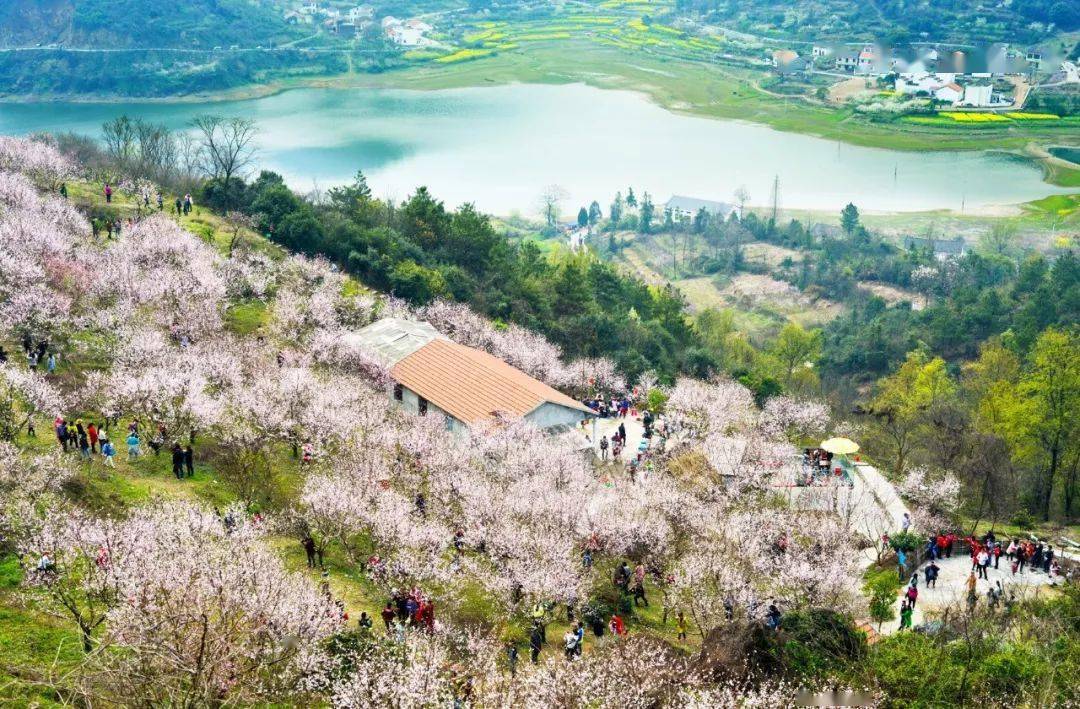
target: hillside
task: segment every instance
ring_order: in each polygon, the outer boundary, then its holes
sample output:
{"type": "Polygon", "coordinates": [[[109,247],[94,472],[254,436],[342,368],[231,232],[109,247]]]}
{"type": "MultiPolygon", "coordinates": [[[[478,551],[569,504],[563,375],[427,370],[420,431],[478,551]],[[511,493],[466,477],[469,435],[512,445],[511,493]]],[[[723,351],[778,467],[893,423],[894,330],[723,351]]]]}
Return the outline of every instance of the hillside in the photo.
{"type": "MultiPolygon", "coordinates": [[[[121,178],[105,203],[101,177],[45,143],[0,138],[0,342],[0,641],[0,703],[100,703],[382,706],[720,707],[793,705],[795,688],[859,687],[874,705],[1022,703],[1035,692],[1045,705],[1075,702],[1076,625],[1063,624],[1080,602],[1075,587],[1009,601],[1017,616],[949,607],[940,633],[874,638],[868,619],[888,620],[900,589],[893,556],[871,539],[833,505],[848,486],[830,476],[793,494],[799,447],[841,428],[819,401],[773,395],[762,407],[747,388],[723,376],[661,383],[643,375],[634,393],[606,359],[576,359],[528,329],[490,322],[463,306],[435,300],[412,304],[368,290],[325,261],[296,255],[203,205],[174,215],[141,202],[156,186],[121,178]],[[351,344],[350,332],[387,315],[429,321],[460,344],[479,348],[580,399],[626,393],[660,418],[636,465],[591,457],[521,421],[498,417],[455,435],[438,416],[415,416],[393,404],[388,373],[351,344]],[[116,445],[113,452],[89,444],[90,424],[116,445]],[[931,660],[942,672],[925,676],[931,660]]],[[[950,472],[913,471],[902,489],[916,513],[913,528],[893,542],[912,553],[957,510],[959,484],[950,472]]],[[[437,204],[412,202],[400,211],[424,241],[441,218],[437,204]]],[[[365,217],[377,205],[358,186],[332,196],[338,208],[365,217]]],[[[310,214],[286,216],[274,234],[297,236],[310,214]]],[[[283,204],[289,197],[264,173],[259,180],[283,204]]]]}
{"type": "Polygon", "coordinates": [[[1080,12],[1074,3],[1046,0],[991,4],[974,0],[952,0],[915,4],[901,0],[880,0],[870,3],[847,0],[802,1],[786,3],[782,6],[757,0],[676,0],[678,11],[700,14],[709,20],[740,31],[768,36],[783,36],[809,41],[840,40],[934,41],[964,43],[989,42],[1040,42],[1061,32],[1080,28],[1080,12]]]}
{"type": "Polygon", "coordinates": [[[186,0],[182,3],[163,0],[111,0],[107,2],[92,0],[9,0],[0,5],[0,48],[57,45],[73,48],[163,48],[202,49],[239,44],[250,46],[272,44],[292,34],[274,3],[267,0],[186,0]]]}

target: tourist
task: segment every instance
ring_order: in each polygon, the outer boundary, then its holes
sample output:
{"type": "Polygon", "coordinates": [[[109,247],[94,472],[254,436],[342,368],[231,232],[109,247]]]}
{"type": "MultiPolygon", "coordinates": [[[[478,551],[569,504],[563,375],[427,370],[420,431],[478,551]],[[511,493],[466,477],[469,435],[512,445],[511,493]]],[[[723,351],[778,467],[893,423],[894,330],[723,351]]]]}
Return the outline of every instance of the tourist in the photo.
{"type": "Polygon", "coordinates": [[[543,639],[539,627],[534,625],[530,634],[529,642],[530,646],[531,660],[534,664],[538,663],[539,654],[543,644],[543,639]]]}
{"type": "Polygon", "coordinates": [[[191,443],[188,443],[184,449],[183,454],[184,465],[186,469],[187,478],[193,477],[194,473],[193,458],[194,458],[193,447],[191,443]]]}
{"type": "Polygon", "coordinates": [[[974,607],[976,600],[976,594],[977,580],[975,572],[971,571],[965,585],[967,590],[968,603],[969,607],[974,607]]]}
{"type": "Polygon", "coordinates": [[[904,512],[902,520],[902,532],[907,533],[910,527],[911,521],[910,515],[908,512],[904,512]]]}
{"type": "Polygon", "coordinates": [[[684,641],[687,639],[687,623],[683,611],[680,610],[677,615],[676,630],[678,639],[684,641]]]}
{"type": "Polygon", "coordinates": [[[903,549],[898,549],[896,553],[897,555],[898,580],[902,583],[904,580],[906,572],[906,555],[903,549]]]}
{"type": "Polygon", "coordinates": [[[92,452],[97,454],[98,450],[99,432],[94,423],[90,423],[87,428],[87,433],[92,452]]]}
{"type": "Polygon", "coordinates": [[[1043,569],[1045,573],[1049,574],[1054,560],[1054,553],[1052,545],[1048,545],[1043,557],[1043,569]]]}
{"type": "Polygon", "coordinates": [[[395,618],[396,614],[391,600],[387,600],[385,605],[381,612],[381,618],[383,619],[387,634],[391,634],[391,625],[395,618]]]}
{"type": "Polygon", "coordinates": [[[913,583],[909,585],[905,594],[910,608],[913,609],[915,606],[918,595],[918,590],[916,585],[917,584],[913,583]]]}
{"type": "Polygon", "coordinates": [[[112,443],[108,438],[107,435],[103,435],[101,439],[101,453],[105,459],[105,463],[107,466],[115,468],[115,463],[114,459],[115,453],[115,449],[112,443]]]}
{"type": "Polygon", "coordinates": [[[925,570],[926,584],[928,588],[936,588],[936,581],[940,572],[940,568],[933,559],[925,570]]]}
{"type": "Polygon", "coordinates": [[[193,207],[193,202],[190,193],[185,195],[184,199],[183,210],[184,215],[188,215],[193,207]]]}
{"type": "Polygon", "coordinates": [[[111,203],[113,192],[113,190],[110,184],[106,182],[104,185],[104,190],[103,190],[106,201],[106,203],[111,203]]]}
{"type": "Polygon", "coordinates": [[[54,424],[54,428],[57,439],[63,451],[66,452],[68,440],[66,423],[61,417],[56,417],[54,424]]]}
{"type": "Polygon", "coordinates": [[[900,613],[900,630],[912,628],[913,605],[902,602],[900,613]]]}
{"type": "Polygon", "coordinates": [[[600,439],[599,445],[601,453],[601,457],[603,461],[607,461],[608,457],[608,452],[609,442],[606,435],[600,439]]]}
{"type": "Polygon", "coordinates": [[[307,564],[308,568],[315,568],[316,564],[316,546],[314,541],[310,534],[305,534],[301,541],[307,560],[307,564]]]}
{"type": "Polygon", "coordinates": [[[781,628],[782,617],[781,613],[775,603],[770,603],[766,616],[766,623],[769,628],[777,632],[781,628]]]}
{"type": "Polygon", "coordinates": [[[177,480],[182,479],[183,475],[183,464],[184,454],[182,449],[178,442],[174,442],[171,449],[172,470],[177,480]]]}
{"type": "Polygon", "coordinates": [[[574,633],[572,629],[567,629],[563,637],[565,659],[568,661],[572,661],[575,655],[575,650],[577,642],[576,634],[574,633]]]}
{"type": "Polygon", "coordinates": [[[126,439],[126,443],[128,447],[129,461],[134,461],[140,456],[140,446],[141,442],[137,433],[133,431],[126,439]]]}
{"type": "Polygon", "coordinates": [[[609,631],[616,636],[622,636],[626,634],[626,631],[623,619],[617,614],[613,614],[609,622],[609,631]]]}
{"type": "Polygon", "coordinates": [[[371,617],[364,611],[362,611],[358,623],[358,627],[361,633],[370,633],[373,625],[371,617]]]}
{"type": "Polygon", "coordinates": [[[980,578],[988,580],[987,571],[989,564],[989,555],[985,548],[980,548],[976,558],[976,565],[978,570],[978,574],[980,578]]]}

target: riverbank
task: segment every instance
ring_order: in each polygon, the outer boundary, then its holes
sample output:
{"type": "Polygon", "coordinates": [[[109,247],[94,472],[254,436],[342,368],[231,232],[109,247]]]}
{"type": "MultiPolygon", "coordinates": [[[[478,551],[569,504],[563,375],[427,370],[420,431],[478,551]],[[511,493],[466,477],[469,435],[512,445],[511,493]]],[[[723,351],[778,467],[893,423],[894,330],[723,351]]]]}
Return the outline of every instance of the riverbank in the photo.
{"type": "MultiPolygon", "coordinates": [[[[557,84],[582,83],[598,88],[636,91],[669,111],[710,118],[761,123],[781,131],[811,135],[860,146],[912,151],[951,150],[1005,150],[1038,161],[1051,184],[1080,187],[1080,172],[1049,161],[1042,146],[1080,144],[1080,132],[1073,121],[1056,126],[1034,121],[991,128],[925,126],[909,123],[874,123],[856,114],[851,108],[819,104],[800,98],[784,98],[762,90],[757,84],[763,74],[749,69],[661,56],[647,51],[630,52],[581,39],[531,43],[527,47],[495,53],[474,61],[446,63],[423,63],[379,73],[349,73],[281,79],[219,92],[195,93],[164,99],[147,99],[145,103],[186,103],[241,100],[268,96],[299,88],[355,89],[360,88],[386,88],[431,90],[525,83],[557,84]],[[1043,151],[1041,155],[1029,148],[1033,145],[1043,151]]],[[[38,96],[39,101],[132,102],[132,97],[38,96]]],[[[2,97],[8,101],[23,101],[26,97],[2,97]]]]}

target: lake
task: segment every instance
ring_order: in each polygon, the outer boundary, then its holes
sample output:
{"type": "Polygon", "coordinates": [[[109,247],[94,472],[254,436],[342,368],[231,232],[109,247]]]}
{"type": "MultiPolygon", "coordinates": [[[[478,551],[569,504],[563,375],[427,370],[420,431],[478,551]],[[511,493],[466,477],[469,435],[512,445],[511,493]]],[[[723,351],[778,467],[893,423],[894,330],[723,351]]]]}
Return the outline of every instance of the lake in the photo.
{"type": "Polygon", "coordinates": [[[260,166],[283,173],[290,185],[301,191],[343,183],[362,169],[376,194],[400,200],[421,184],[452,206],[471,200],[487,212],[535,214],[539,195],[549,185],[559,185],[569,194],[562,208],[568,216],[595,199],[606,209],[617,190],[649,191],[658,203],[675,194],[732,202],[736,189],[745,187],[752,205],[771,205],[774,180],[778,178],[780,208],[838,210],[850,201],[865,210],[910,211],[948,209],[972,211],[989,206],[1013,204],[1067,191],[1044,183],[1035,164],[998,152],[903,152],[852,146],[748,123],[697,118],[666,111],[636,93],[596,89],[580,85],[514,85],[423,92],[381,89],[301,89],[257,99],[216,103],[0,104],[0,133],[21,134],[36,131],[74,131],[98,135],[101,122],[124,112],[181,128],[196,114],[207,112],[253,117],[260,126],[260,166]]]}

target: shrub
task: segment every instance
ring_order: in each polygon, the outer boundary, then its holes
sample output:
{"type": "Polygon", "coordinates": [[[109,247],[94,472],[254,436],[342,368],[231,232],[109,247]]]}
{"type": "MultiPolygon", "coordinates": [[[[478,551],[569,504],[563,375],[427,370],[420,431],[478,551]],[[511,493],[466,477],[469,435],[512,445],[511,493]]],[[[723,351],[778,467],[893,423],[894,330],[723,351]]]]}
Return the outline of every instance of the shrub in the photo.
{"type": "Polygon", "coordinates": [[[890,536],[889,542],[891,547],[895,550],[902,550],[908,553],[923,547],[928,540],[925,536],[910,532],[899,532],[890,536]]]}

